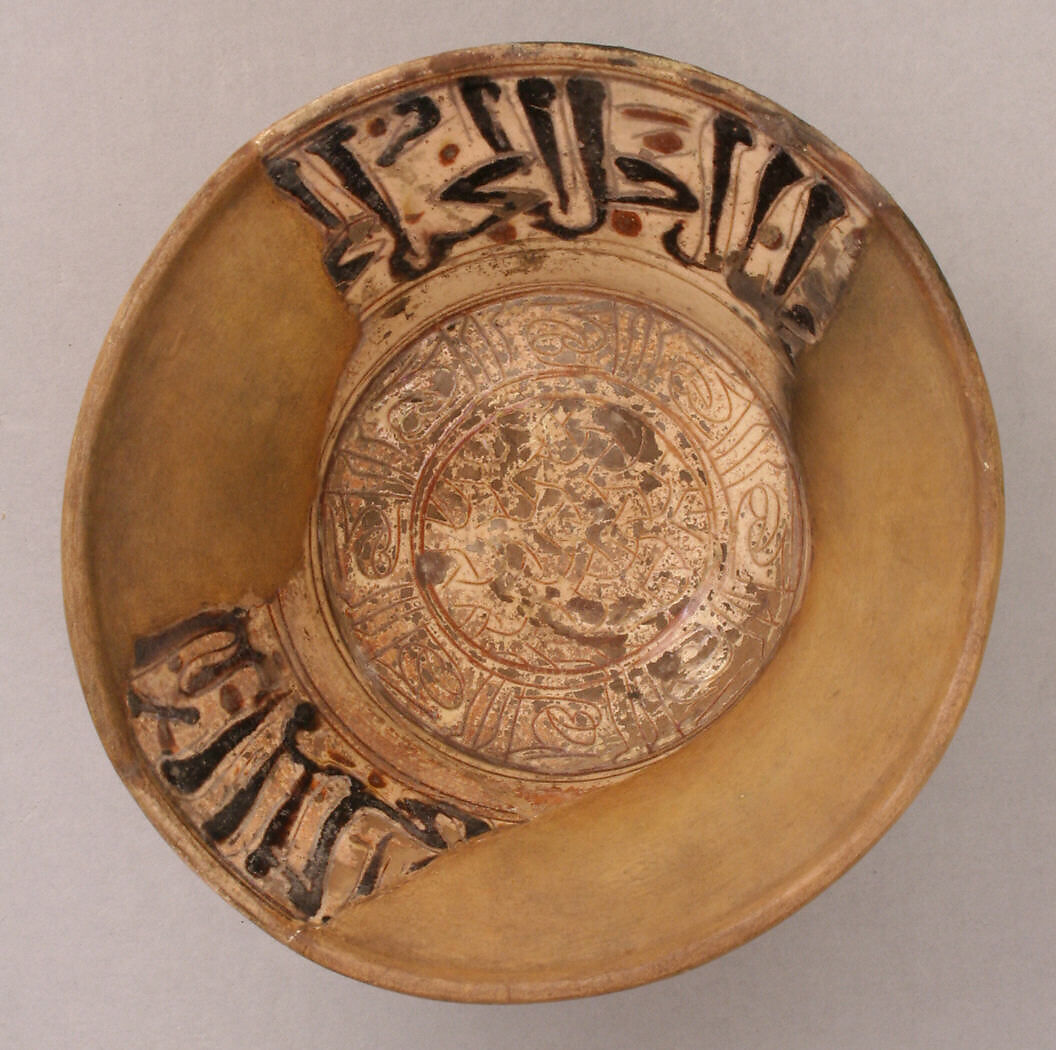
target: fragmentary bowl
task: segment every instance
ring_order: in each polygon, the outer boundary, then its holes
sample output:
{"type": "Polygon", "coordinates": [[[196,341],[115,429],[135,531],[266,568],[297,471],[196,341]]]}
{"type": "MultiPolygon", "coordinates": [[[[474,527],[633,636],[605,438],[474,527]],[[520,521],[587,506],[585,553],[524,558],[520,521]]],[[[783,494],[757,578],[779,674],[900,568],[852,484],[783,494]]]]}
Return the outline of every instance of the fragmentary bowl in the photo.
{"type": "Polygon", "coordinates": [[[848,156],[779,107],[724,79],[652,55],[580,45],[518,45],[461,51],[401,66],[342,88],[270,128],[224,164],[166,235],[121,307],[88,389],[71,454],[64,520],[64,574],[70,635],[92,715],[114,764],[158,830],[213,886],[269,932],[319,962],[355,977],[421,995],[484,1001],[546,999],[605,991],[654,979],[713,958],[789,914],[852,864],[900,814],[939,758],[969,697],[995,597],[1002,524],[1001,463],[989,400],[970,340],[934,262],[895,203],[848,156]]]}

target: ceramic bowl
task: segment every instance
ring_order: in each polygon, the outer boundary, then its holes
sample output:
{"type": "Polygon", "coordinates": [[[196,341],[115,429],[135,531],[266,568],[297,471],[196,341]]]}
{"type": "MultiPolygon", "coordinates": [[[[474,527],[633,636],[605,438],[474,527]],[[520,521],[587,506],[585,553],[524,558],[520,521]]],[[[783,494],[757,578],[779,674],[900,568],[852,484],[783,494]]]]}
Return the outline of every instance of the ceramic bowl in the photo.
{"type": "Polygon", "coordinates": [[[909,803],[948,743],[976,673],[994,600],[1002,526],[1001,464],[989,400],[972,345],[934,262],[895,203],[849,157],[775,104],[700,70],[635,52],[576,45],[518,45],[462,51],[404,65],[342,88],[278,123],[234,155],[203,188],[159,245],[118,313],[85,398],[70,461],[64,523],[64,570],[70,635],[92,715],[114,764],[156,827],[210,884],[281,941],[344,974],[422,995],[483,1001],[545,999],[619,989],[703,962],[783,918],[854,863],[909,803]]]}

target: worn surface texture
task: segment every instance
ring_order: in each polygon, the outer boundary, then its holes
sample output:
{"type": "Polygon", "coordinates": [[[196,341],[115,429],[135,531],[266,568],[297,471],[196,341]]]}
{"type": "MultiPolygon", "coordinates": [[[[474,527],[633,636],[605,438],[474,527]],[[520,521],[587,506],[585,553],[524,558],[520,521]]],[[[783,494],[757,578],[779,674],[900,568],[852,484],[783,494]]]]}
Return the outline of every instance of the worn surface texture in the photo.
{"type": "MultiPolygon", "coordinates": [[[[6,1039],[19,1046],[326,1045],[632,1048],[664,1040],[670,1047],[939,1047],[1046,1046],[1051,1032],[1055,939],[1044,874],[1052,865],[1052,659],[1046,633],[1053,488],[1044,484],[1053,437],[1050,297],[1053,143],[1037,130],[1053,126],[1051,5],[1028,1],[1011,11],[976,2],[849,8],[846,4],[632,5],[389,3],[383,11],[355,0],[295,7],[187,0],[178,14],[118,0],[72,7],[45,0],[5,12],[3,227],[9,262],[0,278],[3,378],[0,406],[0,610],[5,722],[0,800],[10,858],[2,983],[6,1039]],[[997,612],[978,684],[948,751],[916,802],[875,847],[817,900],[744,946],[678,976],[601,998],[490,1009],[399,996],[308,964],[230,906],[158,836],[110,765],[82,701],[62,615],[58,509],[77,408],[115,309],[168,223],[219,163],[253,133],[320,92],[401,61],[468,44],[537,38],[598,40],[642,47],[728,75],[783,103],[852,153],[905,208],[943,269],[979,348],[1000,426],[1008,491],[1008,533],[997,612]]],[[[734,891],[732,822],[770,810],[769,834],[810,824],[824,763],[849,737],[805,750],[819,717],[853,726],[861,679],[883,683],[896,704],[870,711],[871,732],[850,746],[856,760],[892,743],[916,715],[906,705],[920,681],[896,654],[928,654],[929,565],[961,540],[964,517],[931,529],[888,516],[871,519],[897,558],[851,528],[867,494],[918,498],[897,449],[950,438],[952,420],[913,393],[945,386],[897,314],[920,283],[867,278],[874,248],[865,245],[852,284],[887,289],[862,340],[841,338],[836,316],[818,345],[801,349],[791,421],[812,508],[814,560],[801,613],[812,611],[811,588],[826,576],[853,591],[887,581],[913,598],[834,623],[832,695],[751,692],[685,746],[612,785],[621,804],[607,810],[608,787],[550,811],[584,814],[551,842],[552,816],[477,837],[391,890],[360,900],[341,934],[382,967],[380,929],[437,965],[459,959],[483,973],[518,949],[573,960],[589,957],[593,929],[633,952],[642,900],[672,900],[667,935],[696,939],[698,909],[734,891]],[[770,778],[817,766],[813,790],[787,809],[781,792],[729,787],[717,759],[726,724],[746,727],[774,725],[770,778]],[[860,488],[839,438],[867,424],[875,463],[860,488]],[[880,639],[876,664],[838,631],[880,639]],[[834,562],[821,548],[843,533],[852,550],[834,562]],[[656,876],[668,864],[690,873],[676,885],[656,876]],[[524,881],[509,874],[538,857],[543,868],[524,881]],[[809,489],[834,481],[828,510],[809,489]],[[697,847],[706,826],[716,827],[715,852],[697,847]],[[906,426],[922,410],[930,427],[906,426]]],[[[213,289],[177,326],[141,334],[122,380],[135,401],[152,369],[171,392],[153,420],[106,413],[125,450],[96,491],[129,497],[97,534],[96,598],[121,610],[102,639],[110,668],[105,690],[126,724],[136,638],[153,638],[201,603],[228,611],[276,592],[302,563],[319,484],[302,466],[337,436],[329,406],[350,406],[357,391],[343,385],[357,326],[324,263],[328,234],[256,164],[241,183],[246,219],[187,249],[214,260],[198,293],[184,277],[172,302],[213,289]],[[219,322],[241,286],[264,294],[271,316],[243,309],[248,359],[232,353],[219,322]],[[246,395],[258,381],[283,396],[269,420],[272,445],[240,450],[237,428],[266,408],[246,395]],[[197,472],[220,471],[212,509],[189,510],[197,472]],[[280,316],[320,319],[311,339],[282,341],[280,316]],[[210,383],[185,388],[193,346],[210,365],[210,383]],[[241,260],[225,280],[222,258],[241,260]]],[[[604,228],[569,242],[532,228],[528,212],[486,242],[529,257],[535,240],[569,250],[605,236],[644,257],[686,213],[655,214],[611,204],[604,228]],[[614,211],[634,211],[643,224],[635,236],[612,225],[614,211]]],[[[414,314],[364,320],[407,346],[429,325],[410,280],[393,291],[414,314]]],[[[125,778],[142,776],[144,757],[129,737],[106,744],[125,778]]],[[[444,740],[405,718],[419,755],[441,756],[444,740]]],[[[293,744],[320,767],[331,763],[312,732],[297,729],[293,744]]],[[[956,471],[940,460],[933,500],[954,499],[956,471]]],[[[797,636],[798,615],[760,681],[778,673],[797,636]]],[[[314,576],[277,611],[325,599],[314,576]]],[[[535,293],[524,271],[493,289],[505,297],[535,293]]],[[[189,849],[195,867],[217,869],[217,855],[189,849]]],[[[618,283],[621,302],[641,297],[629,279],[618,283]]],[[[231,894],[259,917],[260,900],[231,894]]],[[[323,716],[332,697],[308,699],[323,716]]],[[[303,943],[295,922],[280,935],[303,943]]],[[[507,972],[495,997],[512,994],[507,972]]]]}

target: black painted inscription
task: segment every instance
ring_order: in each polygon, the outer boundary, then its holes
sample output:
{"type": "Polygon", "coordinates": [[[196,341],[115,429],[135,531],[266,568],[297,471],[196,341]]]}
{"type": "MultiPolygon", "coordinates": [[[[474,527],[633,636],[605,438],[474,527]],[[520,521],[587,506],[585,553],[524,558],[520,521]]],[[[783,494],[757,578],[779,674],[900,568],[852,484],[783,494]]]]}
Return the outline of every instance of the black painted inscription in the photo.
{"type": "Polygon", "coordinates": [[[302,697],[266,637],[266,621],[242,608],[204,612],[137,643],[128,703],[136,734],[158,773],[207,842],[246,879],[303,917],[320,919],[335,864],[359,874],[338,895],[341,900],[366,896],[396,878],[422,868],[446,848],[488,831],[492,825],[449,802],[404,792],[387,777],[352,769],[333,760],[333,741],[312,703],[302,697]]]}
{"type": "Polygon", "coordinates": [[[727,290],[770,323],[778,317],[777,333],[791,353],[819,333],[852,262],[839,256],[858,250],[849,224],[842,225],[837,251],[819,252],[820,245],[852,211],[842,193],[802,157],[760,130],[744,115],[672,98],[671,108],[641,99],[627,102],[627,86],[594,75],[466,76],[434,90],[367,106],[361,115],[336,120],[265,161],[274,183],[330,234],[324,262],[335,284],[346,293],[369,272],[396,283],[421,278],[446,262],[459,246],[484,234],[504,244],[538,231],[566,241],[599,235],[632,237],[692,271],[724,277],[727,290]],[[837,270],[820,282],[803,281],[813,265],[837,270]],[[325,168],[306,171],[306,159],[315,157],[325,168]],[[332,198],[339,185],[345,201],[332,198]]]}

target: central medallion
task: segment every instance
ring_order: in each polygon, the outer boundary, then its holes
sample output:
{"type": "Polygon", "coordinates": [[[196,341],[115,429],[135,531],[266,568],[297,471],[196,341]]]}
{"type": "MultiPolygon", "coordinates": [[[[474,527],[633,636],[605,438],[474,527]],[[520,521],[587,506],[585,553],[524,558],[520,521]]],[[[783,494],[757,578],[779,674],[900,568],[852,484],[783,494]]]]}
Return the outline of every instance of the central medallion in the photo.
{"type": "Polygon", "coordinates": [[[705,466],[692,447],[678,448],[679,429],[639,392],[583,369],[541,373],[505,386],[473,403],[426,464],[413,506],[414,564],[423,595],[456,646],[500,675],[530,685],[561,685],[602,678],[608,669],[639,659],[664,636],[678,613],[688,609],[706,581],[718,582],[723,566],[705,466]]]}
{"type": "Polygon", "coordinates": [[[769,657],[797,601],[805,560],[802,506],[783,437],[758,393],[718,349],[678,320],[643,305],[576,294],[529,294],[472,309],[418,336],[393,357],[350,407],[334,445],[321,498],[318,539],[323,580],[340,637],[361,674],[384,703],[462,751],[512,771],[578,776],[624,768],[668,750],[714,719],[744,691],[769,657]]]}

